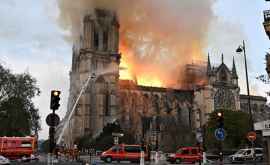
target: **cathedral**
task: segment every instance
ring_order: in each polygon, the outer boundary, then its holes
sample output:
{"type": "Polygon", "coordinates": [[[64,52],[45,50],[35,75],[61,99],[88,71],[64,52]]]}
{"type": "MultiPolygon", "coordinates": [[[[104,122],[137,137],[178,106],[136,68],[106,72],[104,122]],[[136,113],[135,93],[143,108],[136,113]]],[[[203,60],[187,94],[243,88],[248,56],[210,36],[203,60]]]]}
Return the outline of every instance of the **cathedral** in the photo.
{"type": "MultiPolygon", "coordinates": [[[[115,122],[119,123],[122,128],[133,134],[138,143],[143,139],[149,143],[153,143],[153,137],[158,138],[159,144],[154,144],[161,148],[175,144],[180,141],[186,142],[192,138],[177,132],[192,132],[203,125],[207,122],[209,113],[219,109],[230,109],[234,111],[238,111],[245,108],[247,101],[247,96],[240,94],[240,89],[238,85],[238,77],[234,59],[232,67],[228,67],[223,60],[223,54],[219,66],[211,66],[210,57],[205,65],[187,64],[185,73],[187,77],[192,78],[186,81],[186,88],[178,89],[142,86],[131,80],[123,80],[119,79],[119,67],[121,56],[119,49],[119,23],[116,14],[111,11],[96,9],[93,13],[85,16],[83,20],[83,28],[79,42],[74,44],[72,58],[72,65],[70,73],[70,91],[68,103],[67,117],[70,112],[82,88],[90,75],[90,80],[85,91],[81,96],[67,128],[64,133],[63,143],[70,146],[74,144],[75,139],[87,135],[97,137],[101,132],[104,126],[109,123],[115,122]],[[203,79],[203,83],[195,83],[203,79]]],[[[259,96],[251,96],[251,102],[257,107],[261,107],[265,105],[266,99],[259,96]]],[[[58,132],[62,127],[61,123],[58,128],[58,132]]]]}

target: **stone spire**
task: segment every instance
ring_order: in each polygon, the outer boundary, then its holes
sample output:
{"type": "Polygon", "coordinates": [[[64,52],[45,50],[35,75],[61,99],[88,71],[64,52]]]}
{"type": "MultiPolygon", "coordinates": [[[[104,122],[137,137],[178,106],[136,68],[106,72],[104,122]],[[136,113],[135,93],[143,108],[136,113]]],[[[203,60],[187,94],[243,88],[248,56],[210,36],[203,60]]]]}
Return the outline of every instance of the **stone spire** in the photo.
{"type": "Polygon", "coordinates": [[[212,73],[210,60],[209,54],[208,52],[208,56],[207,67],[207,75],[210,76],[211,76],[211,71],[212,73]]]}
{"type": "Polygon", "coordinates": [[[224,62],[224,56],[222,52],[222,65],[224,62]]]}
{"type": "Polygon", "coordinates": [[[232,78],[238,79],[238,76],[236,70],[234,57],[233,56],[233,60],[232,73],[232,78]]]}

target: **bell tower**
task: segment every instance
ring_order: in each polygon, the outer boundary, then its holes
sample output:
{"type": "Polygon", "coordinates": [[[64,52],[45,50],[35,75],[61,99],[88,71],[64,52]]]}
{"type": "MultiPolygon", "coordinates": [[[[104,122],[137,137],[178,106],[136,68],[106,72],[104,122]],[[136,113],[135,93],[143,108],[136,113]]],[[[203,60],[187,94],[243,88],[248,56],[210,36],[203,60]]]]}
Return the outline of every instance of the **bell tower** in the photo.
{"type": "Polygon", "coordinates": [[[95,10],[83,18],[83,26],[80,41],[75,47],[77,51],[73,53],[71,77],[72,84],[71,88],[77,88],[69,90],[74,91],[70,95],[76,97],[82,86],[91,75],[91,78],[87,89],[81,97],[75,113],[74,124],[75,131],[74,134],[78,137],[85,135],[97,136],[102,130],[105,125],[116,120],[117,108],[117,86],[119,78],[119,67],[121,55],[119,53],[119,23],[115,12],[102,9],[95,9],[95,10]]]}

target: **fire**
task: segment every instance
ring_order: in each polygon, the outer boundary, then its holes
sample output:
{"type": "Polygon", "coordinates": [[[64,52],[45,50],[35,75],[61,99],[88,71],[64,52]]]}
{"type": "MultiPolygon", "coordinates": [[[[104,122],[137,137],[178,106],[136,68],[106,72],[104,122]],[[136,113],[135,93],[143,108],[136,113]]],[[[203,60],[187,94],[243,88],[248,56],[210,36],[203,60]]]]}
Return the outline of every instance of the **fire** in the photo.
{"type": "Polygon", "coordinates": [[[136,81],[138,85],[146,86],[150,86],[161,87],[163,86],[162,81],[158,78],[160,77],[153,77],[149,75],[143,75],[135,76],[135,74],[132,74],[131,70],[129,69],[130,67],[128,63],[124,60],[121,60],[120,67],[121,68],[120,73],[120,79],[125,80],[131,80],[136,81]]]}
{"type": "Polygon", "coordinates": [[[132,60],[131,58],[134,57],[131,51],[129,51],[122,43],[120,46],[120,51],[122,55],[120,66],[120,79],[125,80],[131,80],[135,81],[138,85],[147,86],[151,86],[160,87],[164,86],[161,80],[158,76],[153,76],[150,74],[143,73],[138,67],[136,71],[135,65],[133,65],[132,60]]]}
{"type": "Polygon", "coordinates": [[[160,79],[157,77],[148,76],[146,75],[147,76],[142,76],[138,78],[137,79],[139,85],[147,86],[162,87],[163,85],[160,79]]]}
{"type": "MultiPolygon", "coordinates": [[[[195,41],[190,45],[191,48],[189,52],[186,53],[190,54],[188,59],[181,58],[178,56],[172,60],[167,64],[166,63],[162,64],[156,64],[148,59],[147,63],[141,59],[138,60],[135,55],[133,49],[126,45],[123,39],[120,43],[120,51],[122,55],[120,66],[121,70],[120,71],[120,79],[127,80],[132,80],[139,85],[145,86],[164,87],[174,87],[181,86],[181,82],[177,80],[185,81],[188,77],[186,77],[181,73],[181,69],[183,69],[182,72],[185,70],[186,64],[199,64],[203,61],[205,61],[202,51],[202,49],[199,43],[195,41]],[[177,67],[172,71],[168,70],[164,70],[164,65],[167,68],[171,66],[174,61],[177,67]],[[177,59],[179,58],[182,60],[177,59]],[[183,75],[180,77],[178,76],[183,75]]],[[[197,85],[204,84],[204,79],[200,82],[196,81],[197,85]]]]}
{"type": "Polygon", "coordinates": [[[120,79],[125,80],[132,80],[133,78],[133,77],[129,69],[129,66],[127,62],[122,59],[121,58],[120,69],[121,67],[120,72],[120,79]]]}

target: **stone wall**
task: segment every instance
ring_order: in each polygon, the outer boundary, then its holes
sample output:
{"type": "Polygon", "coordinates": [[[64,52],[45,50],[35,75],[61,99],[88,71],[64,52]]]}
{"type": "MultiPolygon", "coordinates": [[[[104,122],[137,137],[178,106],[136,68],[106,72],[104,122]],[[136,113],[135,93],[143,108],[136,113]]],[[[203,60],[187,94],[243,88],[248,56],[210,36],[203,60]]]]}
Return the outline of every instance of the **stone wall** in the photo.
{"type": "Polygon", "coordinates": [[[182,144],[193,143],[197,143],[188,136],[192,134],[193,120],[193,91],[175,90],[164,88],[150,87],[138,86],[130,81],[130,82],[119,81],[119,86],[119,105],[121,105],[119,108],[120,116],[119,121],[124,130],[128,131],[135,136],[138,143],[140,143],[142,139],[148,144],[157,145],[153,138],[158,138],[159,143],[158,146],[164,150],[169,150],[182,144]]]}

